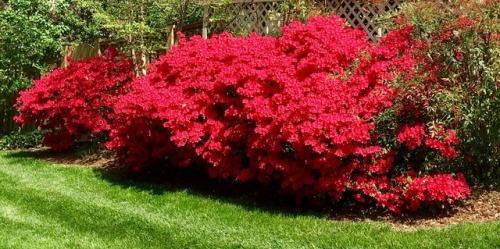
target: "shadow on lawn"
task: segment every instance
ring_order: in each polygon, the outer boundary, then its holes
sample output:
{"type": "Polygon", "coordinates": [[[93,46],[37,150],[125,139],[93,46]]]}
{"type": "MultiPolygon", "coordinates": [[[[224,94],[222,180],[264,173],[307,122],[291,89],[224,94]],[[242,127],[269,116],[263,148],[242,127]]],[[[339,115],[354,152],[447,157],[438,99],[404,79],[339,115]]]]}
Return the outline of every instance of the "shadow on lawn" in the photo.
{"type": "Polygon", "coordinates": [[[169,167],[159,171],[152,171],[141,174],[124,173],[121,169],[117,170],[115,162],[110,162],[103,167],[93,169],[96,176],[113,184],[126,188],[130,188],[148,192],[152,194],[159,195],[168,192],[184,191],[191,195],[199,196],[204,198],[208,198],[223,202],[236,204],[241,206],[248,210],[295,216],[302,215],[310,215],[320,217],[328,217],[328,212],[319,207],[307,205],[296,205],[294,198],[279,195],[276,190],[276,186],[269,185],[263,186],[256,183],[248,183],[228,182],[216,179],[210,178],[206,172],[201,169],[194,167],[183,168],[169,167]]]}
{"type": "Polygon", "coordinates": [[[39,158],[39,156],[41,152],[40,150],[32,149],[34,150],[29,150],[11,151],[4,151],[6,152],[10,152],[2,156],[5,158],[14,159],[35,158],[39,158]]]}

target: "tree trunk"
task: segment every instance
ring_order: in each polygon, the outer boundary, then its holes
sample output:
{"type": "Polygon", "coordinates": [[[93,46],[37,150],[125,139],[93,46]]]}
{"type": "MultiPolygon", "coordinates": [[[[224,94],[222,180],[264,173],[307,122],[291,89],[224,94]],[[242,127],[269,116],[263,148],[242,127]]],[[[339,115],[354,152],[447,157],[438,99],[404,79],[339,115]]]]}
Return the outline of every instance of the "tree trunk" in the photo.
{"type": "Polygon", "coordinates": [[[186,15],[187,7],[188,3],[189,5],[190,0],[181,0],[180,13],[180,17],[178,25],[178,30],[180,30],[182,31],[184,24],[186,15]]]}
{"type": "MultiPolygon", "coordinates": [[[[147,52],[145,46],[145,40],[143,32],[141,32],[140,43],[141,41],[140,47],[141,51],[140,64],[140,74],[142,75],[146,75],[147,73],[147,61],[146,56],[147,52]]],[[[141,23],[144,23],[144,8],[142,3],[141,1],[140,10],[140,18],[141,23]]]]}

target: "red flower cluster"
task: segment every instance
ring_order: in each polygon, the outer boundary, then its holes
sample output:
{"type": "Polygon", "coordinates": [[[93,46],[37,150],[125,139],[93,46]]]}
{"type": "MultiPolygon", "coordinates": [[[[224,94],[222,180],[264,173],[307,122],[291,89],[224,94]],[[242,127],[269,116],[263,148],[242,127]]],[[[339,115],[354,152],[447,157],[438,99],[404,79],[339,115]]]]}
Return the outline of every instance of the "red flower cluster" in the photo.
{"type": "MultiPolygon", "coordinates": [[[[471,18],[467,17],[461,17],[456,21],[456,25],[461,29],[469,29],[473,28],[476,23],[476,21],[471,18]]],[[[479,18],[481,18],[480,15],[479,18]]]]}
{"type": "MultiPolygon", "coordinates": [[[[416,211],[423,206],[450,205],[457,201],[466,199],[470,194],[470,190],[462,174],[458,174],[456,179],[450,174],[443,174],[420,176],[416,176],[410,171],[409,174],[395,177],[392,181],[386,176],[370,176],[358,176],[356,179],[357,184],[353,189],[373,198],[377,201],[378,204],[396,213],[400,213],[405,210],[416,211]]],[[[358,194],[354,197],[358,199],[363,195],[358,194]]]]}
{"type": "Polygon", "coordinates": [[[441,204],[452,204],[458,200],[463,200],[470,194],[470,190],[462,174],[458,174],[455,180],[452,175],[448,174],[438,174],[440,175],[417,177],[410,180],[404,188],[406,190],[402,193],[402,197],[408,204],[408,208],[413,211],[415,211],[423,205],[430,205],[438,203],[441,204]]]}
{"type": "Polygon", "coordinates": [[[441,152],[444,157],[454,158],[458,155],[456,151],[453,146],[459,143],[458,138],[454,130],[450,129],[445,129],[440,125],[431,125],[430,137],[426,138],[425,143],[427,147],[435,149],[441,152]]]}
{"type": "Polygon", "coordinates": [[[109,119],[112,114],[116,97],[124,92],[124,87],[134,76],[132,64],[128,58],[118,55],[117,50],[109,49],[104,56],[83,61],[74,61],[66,68],[57,69],[41,79],[34,82],[34,87],[20,93],[17,104],[20,114],[14,119],[20,123],[27,123],[33,121],[40,127],[48,131],[44,140],[44,144],[58,150],[71,147],[75,139],[83,135],[95,136],[110,129],[109,119]]]}
{"type": "Polygon", "coordinates": [[[412,150],[422,145],[422,141],[425,135],[425,140],[424,144],[429,148],[435,149],[439,151],[443,157],[454,158],[457,156],[457,153],[453,146],[459,143],[458,138],[454,130],[450,129],[444,129],[443,125],[434,124],[430,127],[427,135],[425,129],[425,124],[417,124],[415,125],[403,125],[399,130],[397,137],[398,142],[407,146],[411,150],[412,150]]]}
{"type": "Polygon", "coordinates": [[[421,145],[424,134],[425,136],[424,124],[416,124],[416,125],[409,126],[411,125],[405,125],[400,128],[400,130],[398,134],[398,142],[407,146],[411,149],[415,149],[417,147],[421,145]]]}

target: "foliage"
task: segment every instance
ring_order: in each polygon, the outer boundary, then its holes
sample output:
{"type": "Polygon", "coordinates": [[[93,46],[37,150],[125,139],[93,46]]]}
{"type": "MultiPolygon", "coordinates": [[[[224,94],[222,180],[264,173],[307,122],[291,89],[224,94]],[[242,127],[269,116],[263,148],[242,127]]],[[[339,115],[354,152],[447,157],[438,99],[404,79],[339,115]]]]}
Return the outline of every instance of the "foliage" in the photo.
{"type": "Polygon", "coordinates": [[[80,43],[82,42],[92,44],[95,42],[96,38],[106,36],[109,32],[105,28],[94,16],[94,12],[95,6],[91,4],[86,0],[62,0],[54,1],[55,5],[52,11],[54,21],[62,25],[63,36],[61,42],[74,43],[80,43]]]}
{"type": "Polygon", "coordinates": [[[15,0],[9,2],[9,8],[0,12],[0,77],[1,81],[0,88],[0,96],[16,92],[20,89],[26,88],[30,84],[30,80],[40,76],[43,71],[52,63],[60,57],[62,50],[61,44],[58,40],[62,35],[62,30],[60,26],[56,25],[49,19],[46,16],[50,10],[50,5],[41,3],[46,1],[31,1],[15,0]]]}
{"type": "Polygon", "coordinates": [[[500,85],[500,24],[499,17],[500,1],[460,1],[416,1],[403,4],[399,12],[394,15],[393,26],[400,27],[409,23],[414,27],[413,38],[418,45],[415,54],[418,60],[419,78],[409,84],[403,84],[398,87],[402,93],[401,96],[407,104],[420,104],[422,122],[433,123],[455,128],[460,139],[460,160],[451,165],[453,170],[464,170],[472,182],[500,188],[500,117],[500,101],[498,97],[500,85]]]}
{"type": "Polygon", "coordinates": [[[0,137],[0,150],[26,149],[41,146],[42,141],[44,134],[44,132],[40,130],[33,130],[35,131],[21,133],[17,132],[11,132],[10,134],[0,137]]]}
{"type": "Polygon", "coordinates": [[[91,1],[94,6],[94,16],[106,29],[110,31],[109,37],[122,39],[128,42],[131,47],[138,49],[142,42],[146,46],[160,46],[159,43],[164,44],[164,42],[159,42],[162,38],[162,33],[166,27],[165,22],[170,19],[166,17],[167,13],[163,10],[167,8],[174,2],[170,0],[158,1],[144,1],[140,0],[134,1],[120,1],[109,0],[105,1],[91,1]],[[145,39],[148,39],[147,43],[145,39]]]}
{"type": "Polygon", "coordinates": [[[104,150],[104,148],[102,145],[101,141],[97,140],[92,140],[88,141],[83,141],[78,144],[74,154],[81,157],[85,157],[90,156],[104,150]]]}
{"type": "Polygon", "coordinates": [[[176,23],[178,24],[182,21],[183,24],[190,24],[199,22],[203,21],[203,17],[204,7],[207,2],[210,2],[210,0],[200,0],[196,1],[190,0],[185,0],[178,4],[174,5],[176,15],[172,15],[172,23],[176,23]]]}
{"type": "Polygon", "coordinates": [[[160,60],[151,70],[150,74],[133,82],[131,92],[121,97],[115,107],[116,119],[113,123],[108,147],[117,151],[123,163],[132,165],[139,171],[157,162],[185,166],[195,163],[204,165],[212,177],[244,181],[257,180],[262,183],[279,182],[282,192],[295,195],[298,199],[339,200],[346,195],[353,195],[362,203],[367,197],[396,213],[409,209],[414,211],[422,205],[449,203],[464,199],[470,192],[462,176],[455,178],[449,175],[420,175],[419,164],[407,164],[399,159],[418,150],[424,150],[435,157],[457,157],[453,146],[458,142],[454,130],[418,123],[417,119],[400,122],[396,119],[387,120],[394,126],[394,130],[377,129],[379,115],[385,110],[398,104],[397,91],[387,83],[407,82],[412,75],[414,62],[409,41],[410,27],[392,33],[375,45],[367,42],[365,32],[345,27],[343,20],[336,17],[322,18],[310,18],[306,25],[296,21],[284,28],[281,38],[261,37],[254,34],[247,38],[236,38],[226,33],[205,41],[199,37],[183,42],[160,60]],[[427,195],[406,194],[416,189],[427,195]],[[399,144],[393,146],[384,142],[386,138],[399,144]]]}
{"type": "Polygon", "coordinates": [[[309,17],[314,16],[321,14],[321,10],[319,7],[317,2],[309,0],[285,0],[280,2],[280,8],[284,15],[284,23],[288,23],[295,20],[306,21],[309,17]]]}
{"type": "Polygon", "coordinates": [[[189,4],[183,9],[179,0],[141,0],[127,1],[107,0],[103,1],[89,0],[82,0],[88,5],[93,7],[92,14],[96,21],[104,27],[107,32],[106,37],[122,42],[123,44],[119,49],[125,53],[132,55],[135,66],[135,70],[138,75],[143,75],[147,73],[146,68],[147,61],[146,54],[156,50],[166,49],[166,34],[168,25],[175,24],[179,22],[187,23],[197,21],[201,21],[202,15],[202,10],[201,5],[193,4],[189,4]]]}
{"type": "Polygon", "coordinates": [[[131,60],[117,54],[116,50],[108,50],[105,56],[97,58],[93,58],[83,61],[74,61],[66,68],[60,68],[46,75],[42,79],[34,81],[34,87],[21,92],[18,101],[17,107],[20,113],[15,119],[18,123],[26,123],[34,121],[41,129],[47,130],[43,143],[55,150],[65,149],[71,147],[75,139],[79,139],[83,136],[90,136],[90,139],[104,137],[109,129],[109,120],[113,111],[113,106],[117,96],[123,93],[126,86],[133,76],[131,60]]]}

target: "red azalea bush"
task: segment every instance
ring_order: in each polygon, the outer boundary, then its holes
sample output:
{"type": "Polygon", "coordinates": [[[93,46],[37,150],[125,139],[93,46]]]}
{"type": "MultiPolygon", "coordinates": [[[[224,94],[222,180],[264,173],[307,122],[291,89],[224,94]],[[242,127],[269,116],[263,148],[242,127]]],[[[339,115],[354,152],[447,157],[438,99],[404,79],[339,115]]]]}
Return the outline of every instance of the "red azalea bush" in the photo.
{"type": "Polygon", "coordinates": [[[47,131],[43,143],[55,150],[65,149],[71,147],[75,139],[84,135],[97,136],[110,130],[109,118],[113,111],[116,98],[124,92],[124,88],[134,76],[132,62],[127,58],[118,54],[116,50],[109,49],[104,56],[83,61],[74,61],[66,68],[57,69],[40,79],[35,81],[33,87],[20,93],[17,104],[20,114],[14,119],[20,123],[35,122],[37,126],[47,131]]]}
{"type": "Polygon", "coordinates": [[[344,195],[353,195],[359,202],[369,198],[395,212],[415,210],[422,205],[456,201],[465,198],[470,192],[462,176],[454,179],[451,175],[418,175],[418,165],[401,161],[405,154],[424,149],[446,157],[456,156],[453,146],[457,142],[453,130],[426,125],[414,120],[389,120],[392,129],[378,129],[387,120],[378,117],[388,110],[403,109],[408,106],[398,104],[397,91],[390,85],[410,80],[414,68],[413,45],[410,40],[411,27],[391,33],[376,46],[367,41],[364,32],[345,27],[343,20],[336,17],[315,17],[306,24],[295,22],[283,28],[283,36],[278,38],[254,36],[236,38],[224,33],[207,40],[196,37],[180,43],[151,68],[150,74],[133,82],[131,92],[121,97],[115,107],[115,118],[107,147],[117,151],[123,163],[133,166],[135,170],[141,170],[151,165],[168,162],[178,166],[187,166],[193,163],[205,166],[212,177],[244,181],[257,180],[262,183],[279,182],[282,192],[295,195],[299,201],[304,198],[340,200],[344,195]],[[388,145],[387,141],[396,142],[396,146],[388,145]]]}

